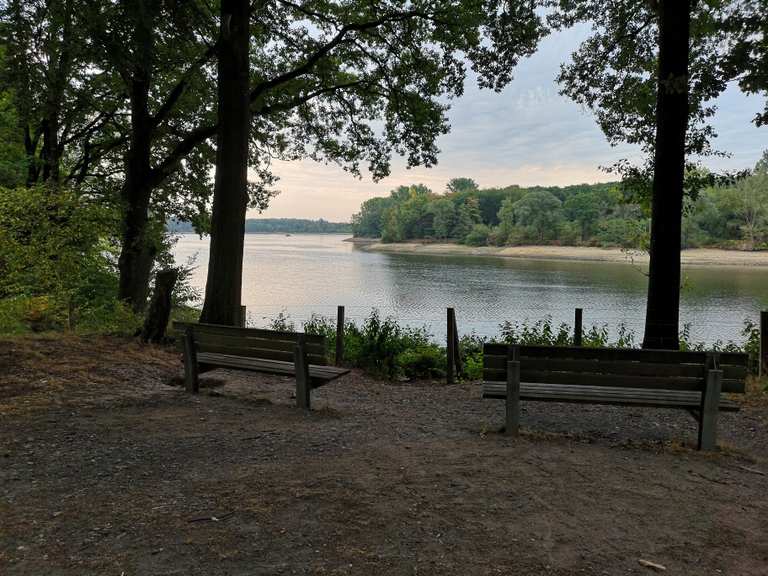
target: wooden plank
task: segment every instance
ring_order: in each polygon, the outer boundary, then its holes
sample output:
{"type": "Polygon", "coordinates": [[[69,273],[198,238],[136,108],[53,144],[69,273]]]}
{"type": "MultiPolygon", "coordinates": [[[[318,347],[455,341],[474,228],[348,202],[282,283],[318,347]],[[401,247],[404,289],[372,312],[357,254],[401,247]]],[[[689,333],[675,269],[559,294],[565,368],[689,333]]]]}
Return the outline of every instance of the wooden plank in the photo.
{"type": "MultiPolygon", "coordinates": [[[[526,357],[581,358],[589,358],[609,360],[623,360],[648,362],[702,364],[706,362],[707,352],[659,350],[642,349],[571,347],[537,346],[521,346],[521,356],[526,357]]],[[[728,352],[720,352],[720,365],[748,366],[748,355],[744,353],[728,352]]],[[[506,357],[506,350],[509,344],[487,343],[484,347],[484,356],[499,356],[506,357]]]]}
{"type": "Polygon", "coordinates": [[[187,391],[191,393],[197,393],[199,389],[198,362],[197,350],[195,345],[193,328],[188,327],[185,332],[183,340],[183,345],[185,377],[185,383],[187,391]]]}
{"type": "Polygon", "coordinates": [[[173,326],[174,330],[182,330],[188,325],[195,326],[196,332],[217,333],[225,335],[235,335],[243,337],[250,337],[292,341],[297,343],[299,334],[305,334],[307,344],[314,343],[325,344],[325,337],[321,335],[306,334],[297,332],[265,330],[267,329],[248,328],[198,323],[182,322],[174,321],[173,326]]]}
{"type": "Polygon", "coordinates": [[[699,450],[715,450],[716,444],[717,422],[721,389],[722,371],[712,369],[708,371],[706,382],[706,387],[701,397],[701,404],[698,446],[699,450]]]}
{"type": "Polygon", "coordinates": [[[297,406],[301,409],[310,410],[310,403],[311,391],[309,371],[309,367],[307,359],[304,339],[300,338],[295,348],[295,358],[294,363],[296,382],[296,396],[297,406]]]}
{"type": "MultiPolygon", "coordinates": [[[[686,352],[662,350],[608,348],[570,347],[537,346],[520,346],[522,358],[529,357],[587,359],[625,361],[640,361],[647,362],[705,364],[706,360],[706,352],[686,352]]],[[[502,344],[484,344],[484,355],[493,356],[506,356],[506,349],[508,345],[502,344]]]]}
{"type": "MultiPolygon", "coordinates": [[[[664,364],[656,363],[648,364],[640,362],[586,359],[536,358],[522,356],[521,361],[523,369],[542,370],[548,370],[562,372],[583,372],[619,375],[697,377],[703,381],[706,369],[704,364],[664,364]]],[[[506,360],[499,357],[490,357],[484,360],[484,367],[491,369],[504,369],[506,360]]]]}
{"type": "MultiPolygon", "coordinates": [[[[653,377],[649,375],[629,376],[604,375],[595,373],[596,377],[592,378],[590,373],[582,373],[583,377],[569,378],[565,372],[552,372],[552,376],[542,379],[544,383],[561,383],[573,385],[591,385],[595,384],[609,386],[648,387],[652,389],[673,389],[702,390],[705,384],[703,377],[696,379],[671,377],[668,387],[658,378],[654,380],[643,380],[653,377]],[[617,379],[613,382],[605,376],[617,379]]],[[[743,394],[746,388],[744,379],[724,379],[722,381],[722,392],[743,394]]],[[[506,381],[506,372],[502,370],[485,368],[483,372],[483,380],[488,381],[506,381]]],[[[532,375],[526,371],[525,365],[523,365],[523,380],[532,383],[539,381],[537,377],[532,375]]]]}
{"type": "MultiPolygon", "coordinates": [[[[253,358],[247,358],[215,353],[198,353],[198,363],[211,367],[221,367],[287,375],[295,375],[294,360],[289,361],[283,361],[253,358]]],[[[350,372],[349,369],[309,364],[310,374],[312,378],[332,380],[350,372]]]]}
{"type": "Polygon", "coordinates": [[[455,324],[453,308],[447,308],[447,327],[446,331],[447,343],[447,349],[446,382],[450,385],[454,383],[455,353],[455,340],[453,332],[455,324]]]}
{"type": "MultiPolygon", "coordinates": [[[[275,360],[289,361],[293,361],[293,352],[285,350],[273,350],[254,348],[239,348],[228,346],[219,346],[207,344],[199,347],[200,352],[225,354],[231,356],[239,356],[245,358],[259,358],[275,360]]],[[[313,354],[308,354],[310,363],[318,365],[326,365],[326,357],[313,354]]]]}
{"type": "MultiPolygon", "coordinates": [[[[521,400],[630,406],[684,409],[698,409],[701,405],[701,392],[677,392],[657,391],[657,395],[649,395],[646,390],[624,389],[619,393],[609,388],[589,389],[591,388],[549,385],[545,386],[527,384],[522,382],[520,386],[520,394],[521,400]]],[[[483,397],[490,399],[506,399],[506,382],[488,382],[483,384],[483,397]]],[[[724,395],[720,399],[718,407],[720,411],[739,411],[740,405],[724,395]]]]}
{"type": "Polygon", "coordinates": [[[520,362],[516,360],[512,360],[508,362],[506,387],[505,414],[505,434],[516,436],[519,434],[520,405],[520,362]]]}
{"type": "Polygon", "coordinates": [[[345,310],[344,306],[337,306],[336,338],[335,357],[335,366],[341,366],[344,355],[344,338],[345,316],[345,310]]]}
{"type": "MultiPolygon", "coordinates": [[[[242,348],[251,348],[292,352],[296,344],[294,341],[278,340],[263,338],[244,337],[232,335],[213,334],[202,332],[195,330],[195,336],[199,346],[203,347],[207,345],[215,345],[223,347],[242,348]]],[[[308,353],[325,357],[326,349],[324,345],[313,343],[306,346],[308,353]]]]}
{"type": "Polygon", "coordinates": [[[703,378],[643,376],[564,372],[555,372],[543,370],[528,370],[524,361],[521,364],[521,379],[525,382],[596,386],[664,389],[673,390],[701,390],[703,385],[703,378]]]}
{"type": "Polygon", "coordinates": [[[723,372],[723,379],[740,380],[744,380],[748,374],[748,370],[746,366],[724,365],[721,362],[720,368],[723,372]]]}

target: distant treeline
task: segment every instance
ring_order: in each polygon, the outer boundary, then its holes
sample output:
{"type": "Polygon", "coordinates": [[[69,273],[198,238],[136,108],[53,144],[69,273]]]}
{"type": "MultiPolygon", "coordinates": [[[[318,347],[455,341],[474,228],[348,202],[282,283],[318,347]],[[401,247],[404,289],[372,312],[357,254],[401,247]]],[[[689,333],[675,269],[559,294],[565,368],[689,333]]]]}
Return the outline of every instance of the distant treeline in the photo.
{"type": "MultiPolygon", "coordinates": [[[[436,194],[423,185],[402,186],[392,191],[388,197],[373,198],[363,203],[360,212],[352,217],[353,235],[360,237],[380,237],[385,243],[418,240],[450,241],[479,246],[485,245],[553,244],[635,248],[647,248],[650,217],[649,206],[626,199],[618,183],[583,184],[564,187],[538,187],[523,188],[515,185],[502,188],[480,189],[471,178],[458,178],[450,181],[444,194],[436,194]]],[[[730,248],[755,249],[768,247],[768,151],[750,175],[730,185],[707,188],[700,191],[695,199],[688,198],[683,224],[682,247],[718,246],[730,248]]]]}
{"type": "MultiPolygon", "coordinates": [[[[330,222],[323,219],[314,220],[289,218],[268,218],[264,219],[247,219],[245,223],[245,233],[352,233],[352,225],[348,223],[330,222]]],[[[191,223],[172,220],[168,224],[168,231],[174,233],[192,233],[196,231],[191,223]]]]}

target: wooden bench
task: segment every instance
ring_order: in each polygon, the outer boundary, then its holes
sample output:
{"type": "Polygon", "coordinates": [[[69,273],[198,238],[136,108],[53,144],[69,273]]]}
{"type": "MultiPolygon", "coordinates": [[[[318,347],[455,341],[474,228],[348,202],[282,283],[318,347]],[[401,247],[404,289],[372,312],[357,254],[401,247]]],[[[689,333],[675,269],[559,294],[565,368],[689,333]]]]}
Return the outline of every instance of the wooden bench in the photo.
{"type": "Polygon", "coordinates": [[[520,401],[525,400],[684,409],[692,413],[699,422],[698,448],[705,450],[715,448],[718,411],[737,411],[740,405],[723,394],[744,393],[749,355],[738,353],[697,352],[598,348],[563,347],[486,344],[484,348],[483,371],[483,398],[506,399],[506,434],[518,434],[520,401]]]}
{"type": "Polygon", "coordinates": [[[319,387],[348,373],[349,369],[327,365],[327,346],[325,338],[319,335],[207,324],[174,322],[173,328],[184,357],[186,387],[189,392],[197,393],[199,388],[198,374],[216,368],[226,368],[292,376],[296,377],[296,400],[299,407],[309,410],[311,389],[319,387]]]}

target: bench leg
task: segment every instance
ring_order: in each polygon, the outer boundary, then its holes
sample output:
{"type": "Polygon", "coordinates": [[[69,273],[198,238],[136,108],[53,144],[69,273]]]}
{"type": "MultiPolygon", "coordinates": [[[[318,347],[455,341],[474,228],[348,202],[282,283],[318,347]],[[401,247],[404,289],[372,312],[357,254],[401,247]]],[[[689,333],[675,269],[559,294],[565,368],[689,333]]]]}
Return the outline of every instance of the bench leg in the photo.
{"type": "Polygon", "coordinates": [[[304,343],[300,342],[295,349],[294,356],[296,380],[296,397],[297,407],[306,410],[310,410],[310,396],[311,386],[309,374],[309,367],[304,343]]]}
{"type": "Polygon", "coordinates": [[[705,387],[702,397],[699,428],[698,449],[707,451],[716,449],[716,438],[719,403],[722,385],[722,370],[708,370],[705,387]]]}
{"type": "Polygon", "coordinates": [[[199,387],[197,352],[192,329],[188,327],[184,335],[184,344],[183,351],[185,375],[185,382],[186,390],[191,393],[198,393],[199,387]]]}
{"type": "Polygon", "coordinates": [[[508,361],[507,366],[506,405],[506,411],[505,434],[517,436],[519,432],[520,404],[520,361],[508,361]]]}

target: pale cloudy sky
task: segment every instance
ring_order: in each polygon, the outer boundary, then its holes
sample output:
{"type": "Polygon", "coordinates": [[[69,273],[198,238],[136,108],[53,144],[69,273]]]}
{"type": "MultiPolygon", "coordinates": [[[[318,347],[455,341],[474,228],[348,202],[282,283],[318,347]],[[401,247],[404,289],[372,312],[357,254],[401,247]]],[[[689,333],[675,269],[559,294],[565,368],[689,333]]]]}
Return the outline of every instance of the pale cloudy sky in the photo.
{"type": "MultiPolygon", "coordinates": [[[[360,181],[339,168],[308,161],[277,164],[276,171],[281,179],[277,187],[282,191],[262,214],[250,213],[251,217],[273,217],[322,218],[333,221],[348,221],[363,201],[374,196],[384,196],[400,184],[423,183],[440,193],[449,179],[464,176],[473,178],[482,187],[518,185],[562,185],[610,180],[610,176],[599,169],[621,158],[639,158],[637,150],[629,146],[609,147],[590,113],[558,93],[555,79],[561,62],[565,61],[587,32],[583,29],[568,31],[546,39],[536,54],[519,65],[512,83],[501,93],[479,89],[468,80],[464,97],[454,102],[449,113],[451,132],[438,140],[440,151],[437,167],[406,169],[402,159],[394,158],[391,176],[375,184],[368,175],[360,181]]],[[[750,121],[763,106],[763,98],[745,96],[732,87],[718,101],[719,111],[713,123],[719,135],[714,146],[731,153],[731,158],[708,158],[704,163],[713,170],[751,168],[768,145],[768,127],[756,128],[750,121]]]]}

